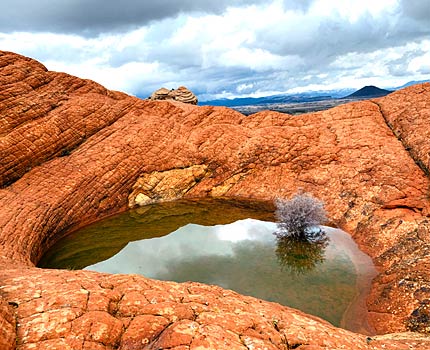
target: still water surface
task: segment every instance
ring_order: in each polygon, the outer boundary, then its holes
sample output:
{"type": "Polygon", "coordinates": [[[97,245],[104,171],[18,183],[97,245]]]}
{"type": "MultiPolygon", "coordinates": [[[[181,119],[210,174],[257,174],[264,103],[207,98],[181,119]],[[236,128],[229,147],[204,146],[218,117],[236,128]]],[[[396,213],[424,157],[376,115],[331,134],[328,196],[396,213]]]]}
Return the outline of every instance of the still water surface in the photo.
{"type": "Polygon", "coordinates": [[[356,331],[371,332],[366,324],[364,298],[375,271],[370,258],[360,251],[347,233],[336,229],[325,227],[328,239],[327,245],[299,245],[289,242],[280,245],[273,234],[277,229],[271,212],[255,203],[215,201],[184,202],[150,206],[118,215],[89,226],[63,239],[44,256],[39,266],[55,268],[79,268],[112,273],[137,273],[151,278],[181,282],[194,281],[217,285],[266,300],[297,308],[305,312],[319,316],[338,326],[342,326],[356,331]]]}

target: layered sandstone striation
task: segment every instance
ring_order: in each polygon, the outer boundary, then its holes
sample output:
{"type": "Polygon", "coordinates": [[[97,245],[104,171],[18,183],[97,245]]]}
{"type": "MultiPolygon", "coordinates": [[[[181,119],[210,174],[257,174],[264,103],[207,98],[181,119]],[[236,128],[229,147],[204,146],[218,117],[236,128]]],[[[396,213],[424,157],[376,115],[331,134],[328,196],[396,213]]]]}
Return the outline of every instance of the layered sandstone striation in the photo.
{"type": "Polygon", "coordinates": [[[169,90],[165,88],[161,88],[157,90],[150,96],[150,100],[171,100],[195,105],[199,102],[197,98],[190,90],[183,86],[178,87],[180,88],[169,90]]]}
{"type": "Polygon", "coordinates": [[[38,62],[12,53],[0,52],[0,184],[0,345],[7,349],[17,345],[17,349],[191,349],[206,348],[229,349],[335,349],[379,349],[430,348],[429,340],[408,334],[368,339],[364,336],[336,328],[319,319],[279,305],[243,296],[217,287],[191,283],[182,284],[154,281],[138,276],[110,275],[81,271],[42,270],[34,267],[45,250],[63,235],[89,222],[136,205],[187,197],[222,197],[270,200],[279,196],[288,197],[300,188],[325,201],[332,223],[350,232],[363,250],[372,256],[379,269],[368,300],[369,320],[377,333],[403,332],[409,329],[424,331],[429,327],[426,304],[430,298],[429,246],[430,234],[429,225],[428,130],[430,102],[430,84],[424,84],[402,90],[381,99],[348,104],[325,111],[296,117],[274,112],[261,112],[247,117],[230,109],[219,107],[199,107],[178,102],[142,100],[107,90],[93,82],[49,71],[38,62]]]}

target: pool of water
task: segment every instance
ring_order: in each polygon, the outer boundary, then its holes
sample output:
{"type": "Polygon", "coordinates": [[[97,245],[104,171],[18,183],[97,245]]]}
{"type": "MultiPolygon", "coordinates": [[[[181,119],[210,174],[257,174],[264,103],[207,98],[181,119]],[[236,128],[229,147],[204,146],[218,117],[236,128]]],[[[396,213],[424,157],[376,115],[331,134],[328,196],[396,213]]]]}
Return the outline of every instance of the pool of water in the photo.
{"type": "Polygon", "coordinates": [[[340,230],[324,227],[327,235],[327,244],[302,244],[292,241],[279,242],[273,234],[277,229],[272,212],[261,203],[204,200],[206,201],[186,201],[154,205],[127,212],[98,222],[64,238],[48,251],[39,264],[40,267],[61,268],[79,268],[112,273],[136,273],[151,278],[181,282],[192,281],[214,284],[248,295],[290,306],[321,317],[336,325],[356,331],[371,333],[366,321],[366,312],[364,299],[375,271],[370,258],[360,251],[349,235],[340,230]]]}

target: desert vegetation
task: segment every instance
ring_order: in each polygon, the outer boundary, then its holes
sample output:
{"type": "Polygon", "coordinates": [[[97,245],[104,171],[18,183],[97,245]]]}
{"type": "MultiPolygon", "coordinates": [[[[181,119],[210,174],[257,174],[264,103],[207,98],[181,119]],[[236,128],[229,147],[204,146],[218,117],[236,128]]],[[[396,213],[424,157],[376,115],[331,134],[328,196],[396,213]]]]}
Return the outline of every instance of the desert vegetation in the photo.
{"type": "Polygon", "coordinates": [[[275,216],[277,220],[277,225],[278,229],[275,233],[278,239],[288,238],[308,242],[317,242],[323,239],[325,236],[323,229],[319,226],[327,221],[327,216],[323,202],[307,193],[299,192],[290,199],[281,199],[279,198],[275,200],[276,209],[275,216]]]}
{"type": "Polygon", "coordinates": [[[328,239],[323,229],[319,226],[327,220],[327,216],[323,202],[307,193],[299,192],[290,199],[276,199],[275,203],[276,207],[275,215],[278,229],[275,233],[277,240],[277,246],[276,253],[279,263],[284,267],[288,267],[292,272],[301,273],[311,270],[324,261],[324,252],[328,243],[328,239]]]}

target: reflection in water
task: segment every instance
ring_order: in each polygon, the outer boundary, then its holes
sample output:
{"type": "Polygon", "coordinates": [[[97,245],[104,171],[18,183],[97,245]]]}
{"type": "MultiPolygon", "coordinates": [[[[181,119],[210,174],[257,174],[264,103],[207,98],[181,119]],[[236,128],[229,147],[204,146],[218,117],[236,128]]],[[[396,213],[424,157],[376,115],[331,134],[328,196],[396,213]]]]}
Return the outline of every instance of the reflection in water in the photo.
{"type": "Polygon", "coordinates": [[[188,224],[163,237],[131,242],[114,257],[88,267],[92,270],[114,273],[135,273],[161,280],[171,280],[179,282],[192,281],[218,285],[248,295],[294,307],[321,317],[339,326],[344,312],[357,294],[356,269],[351,259],[351,255],[358,254],[349,246],[351,239],[342,231],[326,228],[329,237],[320,243],[308,244],[284,242],[279,245],[274,235],[276,223],[247,219],[225,225],[207,226],[188,224]]]}
{"type": "Polygon", "coordinates": [[[299,274],[307,272],[314,269],[319,264],[323,263],[325,259],[325,250],[329,243],[329,239],[325,234],[316,241],[311,242],[289,237],[277,238],[276,253],[279,264],[283,267],[288,268],[291,272],[299,274]]]}
{"type": "Polygon", "coordinates": [[[327,233],[327,240],[316,247],[285,242],[278,243],[274,234],[277,228],[276,223],[259,220],[273,220],[273,212],[269,212],[257,204],[219,201],[187,201],[144,207],[115,216],[89,226],[66,237],[47,252],[39,266],[57,268],[82,268],[111,273],[136,273],[152,278],[181,282],[194,281],[217,285],[248,295],[290,306],[321,317],[334,324],[357,330],[365,324],[365,304],[361,296],[362,305],[356,302],[357,296],[366,292],[374,270],[370,258],[358,250],[350,236],[339,230],[324,228],[327,233]],[[353,302],[360,307],[350,307],[353,302]],[[361,313],[361,317],[354,317],[361,313]]]}
{"type": "Polygon", "coordinates": [[[264,202],[227,200],[215,199],[200,199],[198,200],[183,200],[154,204],[130,210],[94,223],[66,236],[47,251],[38,264],[39,267],[50,268],[80,269],[111,257],[117,253],[126,246],[128,242],[164,236],[190,223],[209,226],[229,223],[246,218],[251,218],[270,221],[274,219],[272,208],[264,202]]]}

